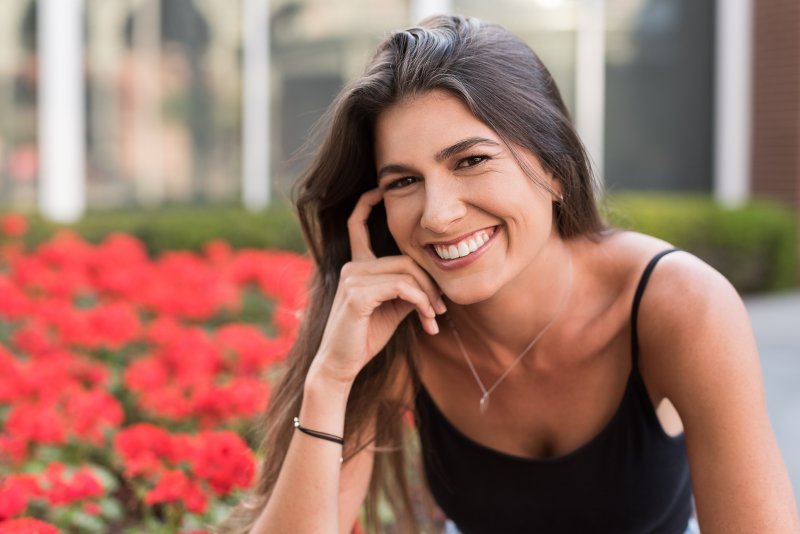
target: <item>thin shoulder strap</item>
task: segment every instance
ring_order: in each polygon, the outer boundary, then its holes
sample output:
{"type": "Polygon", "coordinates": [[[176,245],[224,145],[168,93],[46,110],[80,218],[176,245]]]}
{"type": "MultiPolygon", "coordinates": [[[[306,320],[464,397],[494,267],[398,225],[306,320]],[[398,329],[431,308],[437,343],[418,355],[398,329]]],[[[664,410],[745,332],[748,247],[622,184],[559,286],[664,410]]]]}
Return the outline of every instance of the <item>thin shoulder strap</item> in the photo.
{"type": "Polygon", "coordinates": [[[638,363],[638,353],[639,349],[638,345],[637,322],[638,311],[641,299],[650,276],[658,261],[664,256],[670,253],[681,250],[677,248],[673,248],[662,251],[652,258],[646,267],[639,281],[634,298],[633,302],[631,320],[631,332],[632,354],[633,366],[636,367],[638,363]]]}

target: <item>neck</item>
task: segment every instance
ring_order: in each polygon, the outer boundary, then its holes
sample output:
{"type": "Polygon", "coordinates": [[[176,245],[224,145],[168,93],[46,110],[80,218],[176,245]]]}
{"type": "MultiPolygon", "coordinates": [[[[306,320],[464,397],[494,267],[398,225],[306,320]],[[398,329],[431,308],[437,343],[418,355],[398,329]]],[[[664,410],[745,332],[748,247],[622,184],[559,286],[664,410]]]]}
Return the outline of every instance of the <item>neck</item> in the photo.
{"type": "MultiPolygon", "coordinates": [[[[545,337],[553,332],[566,307],[572,290],[574,271],[570,251],[566,243],[558,238],[516,278],[487,300],[464,306],[448,304],[451,316],[466,345],[473,348],[470,354],[485,354],[493,358],[502,367],[509,366],[543,329],[549,328],[536,344],[540,344],[545,337]]],[[[535,352],[535,345],[530,351],[535,352]]]]}

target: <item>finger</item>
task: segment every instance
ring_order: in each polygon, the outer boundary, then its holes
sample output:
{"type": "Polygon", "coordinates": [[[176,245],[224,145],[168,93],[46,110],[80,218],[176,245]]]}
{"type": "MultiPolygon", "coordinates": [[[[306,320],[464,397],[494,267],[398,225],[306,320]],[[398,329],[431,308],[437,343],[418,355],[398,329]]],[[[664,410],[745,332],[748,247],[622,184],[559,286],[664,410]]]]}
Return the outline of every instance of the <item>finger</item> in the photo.
{"type": "Polygon", "coordinates": [[[412,304],[416,307],[417,314],[424,330],[430,334],[435,335],[439,333],[439,329],[438,324],[435,318],[435,312],[428,300],[427,295],[418,288],[415,283],[411,282],[407,279],[398,283],[394,286],[396,290],[396,298],[412,304]]]}
{"type": "Polygon", "coordinates": [[[347,222],[348,231],[351,247],[351,257],[353,261],[361,261],[373,259],[376,257],[371,247],[367,225],[367,221],[373,207],[382,200],[382,191],[379,187],[368,191],[361,195],[354,208],[347,222]]]}
{"type": "Polygon", "coordinates": [[[422,325],[424,330],[426,330],[429,334],[434,335],[438,334],[440,330],[439,329],[438,323],[435,318],[429,318],[420,316],[420,321],[422,325]]]}
{"type": "Polygon", "coordinates": [[[444,314],[447,310],[441,292],[437,285],[428,272],[427,272],[409,256],[401,255],[399,256],[390,256],[379,258],[375,261],[365,265],[366,272],[375,274],[397,272],[404,272],[412,275],[420,287],[428,296],[431,304],[438,314],[444,314]]]}
{"type": "Polygon", "coordinates": [[[436,314],[427,294],[419,286],[415,278],[407,273],[393,273],[380,275],[364,275],[350,280],[350,288],[364,295],[365,312],[369,313],[382,304],[391,300],[400,299],[413,305],[422,316],[429,318],[434,318],[436,314]]]}
{"type": "Polygon", "coordinates": [[[435,311],[431,305],[427,294],[419,288],[415,279],[409,273],[399,274],[393,273],[384,275],[364,275],[351,278],[348,285],[351,291],[355,291],[361,297],[354,299],[353,304],[361,309],[360,313],[370,315],[379,307],[384,304],[396,300],[400,300],[409,304],[413,307],[401,316],[404,316],[412,309],[416,309],[422,325],[425,330],[433,336],[440,331],[435,318],[435,311]]]}

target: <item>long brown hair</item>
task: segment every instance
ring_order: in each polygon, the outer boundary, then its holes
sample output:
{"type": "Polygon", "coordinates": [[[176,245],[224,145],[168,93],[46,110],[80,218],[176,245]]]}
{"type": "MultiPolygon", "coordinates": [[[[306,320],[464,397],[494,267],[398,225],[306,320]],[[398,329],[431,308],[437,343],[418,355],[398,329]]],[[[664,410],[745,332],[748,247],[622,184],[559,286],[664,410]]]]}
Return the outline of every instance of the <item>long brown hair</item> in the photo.
{"type": "MultiPolygon", "coordinates": [[[[459,16],[436,16],[423,21],[419,26],[391,34],[378,48],[363,75],[343,89],[326,114],[318,131],[319,148],[312,164],[298,184],[296,204],[302,228],[317,268],[310,289],[309,305],[296,342],[287,359],[287,368],[267,410],[263,446],[266,456],[258,484],[249,500],[241,504],[232,517],[244,531],[250,528],[263,508],[277,479],[292,435],[291,419],[299,412],[305,377],[318,348],[338,284],[341,267],[351,259],[346,222],[359,196],[376,185],[373,130],[377,116],[396,102],[432,90],[445,90],[460,99],[473,114],[499,134],[526,169],[515,147],[525,148],[537,156],[545,169],[561,182],[563,199],[554,204],[555,225],[561,237],[600,235],[605,228],[595,204],[596,182],[585,150],[575,131],[556,84],[545,66],[526,44],[498,25],[459,16]]],[[[359,374],[351,390],[346,415],[344,458],[351,456],[367,441],[374,441],[378,449],[367,501],[367,519],[369,531],[380,531],[376,512],[378,499],[385,496],[406,530],[417,531],[406,479],[404,440],[403,406],[387,396],[392,378],[403,372],[412,378],[409,387],[415,390],[418,383],[415,361],[416,335],[420,328],[414,314],[402,323],[388,345],[359,374]],[[376,436],[363,436],[368,421],[377,421],[376,436]]],[[[389,232],[382,205],[377,205],[368,222],[373,248],[378,256],[400,254],[389,232]]]]}

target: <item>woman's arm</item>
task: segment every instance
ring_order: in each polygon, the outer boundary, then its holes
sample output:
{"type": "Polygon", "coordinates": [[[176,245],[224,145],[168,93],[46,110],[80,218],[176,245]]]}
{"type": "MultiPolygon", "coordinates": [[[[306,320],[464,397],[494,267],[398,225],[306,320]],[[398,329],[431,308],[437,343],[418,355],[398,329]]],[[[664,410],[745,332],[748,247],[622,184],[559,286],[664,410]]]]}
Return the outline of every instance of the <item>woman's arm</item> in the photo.
{"type": "Polygon", "coordinates": [[[653,385],[674,404],[683,422],[699,522],[703,534],[768,533],[799,533],[800,529],[792,488],[768,418],[757,350],[745,308],[736,291],[725,278],[700,260],[688,254],[678,253],[666,257],[658,264],[642,300],[639,328],[643,375],[653,378],[653,385]]]}
{"type": "MultiPolygon", "coordinates": [[[[252,533],[294,532],[335,533],[351,532],[368,489],[373,463],[373,451],[367,446],[342,465],[339,460],[343,450],[340,445],[301,433],[295,432],[286,455],[281,471],[269,501],[254,527],[252,533]]],[[[332,383],[323,377],[309,375],[306,381],[303,402],[299,416],[302,426],[341,436],[344,428],[344,415],[348,392],[336,382],[332,383]]],[[[364,435],[372,435],[374,424],[365,430],[364,435]]]]}
{"type": "MultiPolygon", "coordinates": [[[[376,257],[371,249],[366,223],[372,207],[383,199],[381,191],[377,189],[362,194],[347,222],[352,261],[344,265],[318,351],[306,376],[303,400],[298,417],[303,428],[343,437],[348,396],[358,374],[384,347],[404,318],[416,310],[425,331],[432,335],[439,333],[435,315],[446,310],[434,282],[411,258],[404,256],[376,257]]],[[[342,474],[340,458],[343,453],[342,444],[295,431],[266,506],[253,528],[252,533],[320,534],[351,531],[368,486],[373,463],[370,451],[364,450],[346,464],[342,474]]],[[[357,429],[358,437],[371,436],[373,421],[357,429]]],[[[391,395],[396,392],[390,387],[386,394],[391,395]]],[[[275,424],[293,424],[287,421],[275,424]]]]}

